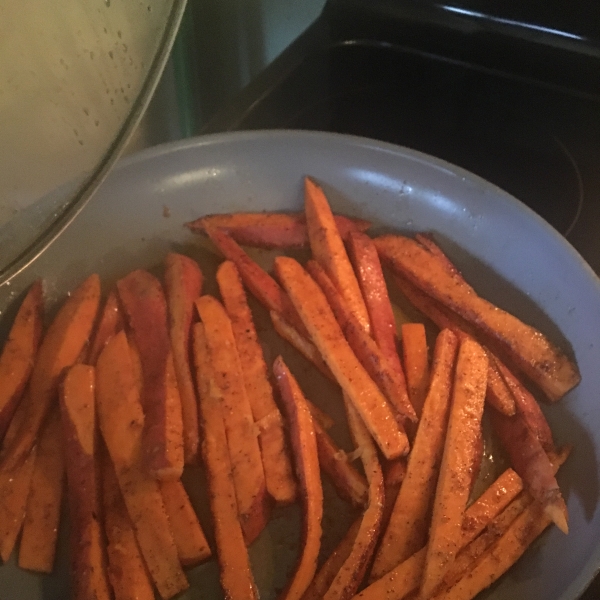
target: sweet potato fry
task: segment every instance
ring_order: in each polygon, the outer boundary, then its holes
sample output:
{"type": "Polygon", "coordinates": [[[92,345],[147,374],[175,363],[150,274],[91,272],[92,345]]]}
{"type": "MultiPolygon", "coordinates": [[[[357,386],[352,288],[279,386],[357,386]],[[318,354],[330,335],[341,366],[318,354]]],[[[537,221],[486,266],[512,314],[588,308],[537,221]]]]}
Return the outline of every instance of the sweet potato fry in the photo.
{"type": "Polygon", "coordinates": [[[143,466],[142,434],[144,427],[144,416],[132,363],[130,350],[125,333],[121,331],[110,340],[98,358],[96,369],[96,399],[99,425],[114,467],[125,504],[133,525],[140,548],[151,576],[161,597],[167,600],[188,587],[188,583],[180,565],[167,514],[157,480],[143,466]]]}
{"type": "Polygon", "coordinates": [[[368,492],[367,483],[364,477],[349,461],[346,455],[337,445],[313,416],[313,423],[318,451],[319,465],[322,471],[328,475],[340,497],[357,507],[362,507],[366,505],[368,492]]]}
{"type": "MultiPolygon", "coordinates": [[[[464,528],[463,532],[463,547],[459,553],[444,577],[441,584],[433,597],[437,600],[444,598],[446,592],[460,580],[473,566],[480,556],[490,548],[493,543],[506,533],[511,525],[520,514],[533,504],[534,499],[526,492],[519,495],[506,506],[499,514],[489,521],[485,530],[481,535],[467,542],[464,528]]],[[[565,448],[557,455],[553,468],[555,473],[570,453],[570,448],[565,448]]]]}
{"type": "MultiPolygon", "coordinates": [[[[308,245],[308,236],[305,215],[301,213],[236,213],[207,215],[185,225],[194,232],[203,232],[208,229],[218,228],[223,230],[239,244],[257,247],[286,249],[291,248],[301,248],[308,245]]],[[[342,239],[347,239],[348,234],[353,231],[365,231],[371,226],[368,221],[333,215],[342,239]]]]}
{"type": "Polygon", "coordinates": [[[215,245],[226,258],[235,264],[245,285],[261,304],[269,310],[279,313],[303,335],[307,335],[306,330],[293,305],[287,295],[273,278],[248,256],[244,250],[230,237],[223,231],[219,229],[207,229],[207,234],[215,245]]]}
{"type": "Polygon", "coordinates": [[[426,548],[423,548],[398,565],[386,575],[370,584],[370,585],[355,596],[353,600],[402,600],[417,589],[421,581],[426,557],[426,548]]]}
{"type": "MultiPolygon", "coordinates": [[[[396,275],[395,280],[397,286],[414,306],[436,324],[440,329],[447,328],[453,331],[461,341],[468,337],[475,337],[472,327],[460,320],[456,315],[450,314],[434,300],[422,292],[409,282],[396,275]]],[[[514,397],[496,367],[498,359],[486,348],[489,357],[488,374],[488,385],[486,399],[490,405],[508,416],[514,415],[516,409],[514,397]]]]}
{"type": "Polygon", "coordinates": [[[108,341],[112,337],[122,329],[124,325],[123,315],[119,306],[116,291],[112,290],[108,295],[104,305],[100,319],[91,338],[91,342],[88,348],[87,355],[86,364],[95,365],[98,357],[103,348],[108,341]]]}
{"type": "Polygon", "coordinates": [[[408,456],[407,472],[392,512],[387,529],[384,533],[372,569],[370,577],[372,581],[380,578],[423,546],[426,542],[429,524],[429,518],[443,450],[451,397],[454,368],[458,344],[456,337],[450,330],[442,330],[437,339],[435,346],[430,389],[424,404],[422,417],[416,435],[412,451],[408,456]]]}
{"type": "Polygon", "coordinates": [[[282,600],[292,600],[301,598],[315,575],[322,534],[321,522],[323,513],[323,494],[320,476],[317,446],[312,417],[300,388],[282,358],[278,357],[274,362],[273,370],[281,396],[285,413],[289,426],[295,461],[295,466],[303,508],[303,520],[302,551],[293,576],[280,596],[282,600]]]}
{"type": "Polygon", "coordinates": [[[296,494],[296,484],[294,478],[281,415],[275,402],[266,364],[240,277],[235,264],[230,261],[224,261],[217,270],[217,280],[223,302],[230,320],[240,360],[244,383],[252,411],[253,418],[257,422],[269,417],[271,426],[261,431],[259,439],[267,491],[277,503],[286,504],[293,502],[296,494]]]}
{"type": "Polygon", "coordinates": [[[370,326],[369,315],[360,288],[326,197],[321,188],[308,178],[305,178],[305,210],[309,241],[313,257],[324,269],[336,286],[352,312],[366,332],[370,334],[370,326]]]}
{"type": "Polygon", "coordinates": [[[466,283],[460,272],[436,243],[435,243],[430,235],[421,233],[417,233],[415,236],[415,240],[432,255],[436,257],[441,265],[442,265],[451,276],[458,278],[466,283]]]}
{"type": "Polygon", "coordinates": [[[392,411],[383,395],[358,360],[347,342],[323,293],[318,286],[297,261],[287,257],[278,257],[275,261],[275,268],[278,276],[309,331],[314,342],[342,388],[348,394],[386,458],[395,458],[408,453],[408,440],[399,429],[392,411]]]}
{"type": "Polygon", "coordinates": [[[506,532],[511,524],[531,503],[530,496],[522,495],[516,499],[497,517],[493,520],[482,534],[459,551],[455,559],[446,572],[438,588],[430,597],[440,599],[444,597],[445,592],[460,580],[469,570],[478,558],[499,538],[506,532]]]}
{"type": "Polygon", "coordinates": [[[399,427],[403,429],[402,424],[403,418],[416,422],[417,416],[410,402],[406,388],[406,384],[402,370],[397,370],[380,349],[375,341],[361,325],[350,310],[344,299],[322,267],[316,262],[311,260],[306,264],[306,269],[322,290],[351,348],[369,375],[381,390],[400,416],[399,427]]]}
{"type": "Polygon", "coordinates": [[[334,426],[335,422],[333,418],[329,414],[324,411],[307,399],[306,400],[310,411],[313,418],[313,421],[317,423],[320,427],[326,431],[330,429],[334,426]]]}
{"type": "Polygon", "coordinates": [[[168,381],[168,366],[172,359],[171,344],[168,333],[166,299],[160,282],[149,272],[142,270],[135,270],[117,282],[118,293],[141,360],[143,379],[143,385],[141,398],[144,414],[143,450],[145,467],[157,478],[163,480],[177,479],[182,475],[184,461],[183,442],[183,428],[181,402],[178,393],[168,381]]]}
{"type": "Polygon", "coordinates": [[[504,379],[497,368],[499,362],[491,352],[487,351],[489,361],[488,372],[488,384],[486,396],[486,402],[491,406],[506,416],[512,416],[516,411],[516,404],[514,396],[511,392],[504,379]]]}
{"type": "Polygon", "coordinates": [[[37,448],[34,447],[21,465],[14,470],[4,470],[0,472],[0,557],[4,563],[9,559],[16,542],[18,535],[21,530],[26,511],[26,506],[30,489],[37,448]]]}
{"type": "Polygon", "coordinates": [[[195,299],[200,296],[203,282],[203,275],[197,263],[189,257],[175,253],[169,253],[165,260],[165,271],[164,276],[167,301],[169,332],[172,347],[174,364],[181,405],[183,429],[184,460],[186,464],[192,464],[196,462],[198,451],[198,424],[197,401],[191,375],[190,358],[190,335],[195,299]]]}
{"type": "MultiPolygon", "coordinates": [[[[37,450],[37,446],[34,446],[29,456],[21,466],[13,470],[0,471],[0,559],[4,562],[9,558],[23,524],[37,450]]],[[[18,406],[5,436],[3,448],[11,444],[17,434],[26,415],[26,404],[23,400],[18,406]]]]}
{"type": "MultiPolygon", "coordinates": [[[[518,495],[523,489],[521,480],[512,469],[508,469],[466,510],[462,525],[461,548],[473,541],[518,495]]],[[[401,600],[417,590],[421,582],[425,561],[427,548],[424,546],[385,575],[371,584],[355,597],[364,600],[401,600]]]]}
{"type": "Polygon", "coordinates": [[[558,348],[547,339],[542,333],[480,297],[464,281],[461,277],[450,274],[442,262],[413,240],[400,236],[383,236],[374,241],[381,256],[395,270],[425,292],[459,315],[474,326],[492,350],[504,353],[521,370],[544,391],[550,400],[556,401],[580,382],[580,375],[576,365],[558,348]]]}
{"type": "Polygon", "coordinates": [[[362,519],[362,514],[352,524],[342,539],[320,568],[302,597],[302,600],[322,600],[327,591],[352,551],[356,537],[361,525],[362,519]]]}
{"type": "Polygon", "coordinates": [[[383,532],[387,529],[393,510],[399,491],[406,475],[407,465],[406,457],[389,461],[384,461],[382,465],[384,478],[385,497],[382,517],[380,530],[383,532]]]}
{"type": "Polygon", "coordinates": [[[377,250],[371,238],[362,232],[351,232],[348,237],[348,244],[349,254],[357,275],[358,280],[368,312],[371,325],[371,333],[378,346],[393,368],[404,377],[404,372],[398,354],[396,324],[394,315],[377,250]]]}
{"type": "Polygon", "coordinates": [[[421,417],[422,410],[429,386],[430,381],[428,351],[425,330],[423,323],[404,323],[401,328],[402,336],[402,346],[408,393],[411,403],[418,417],[421,417]]]}
{"type": "Polygon", "coordinates": [[[513,468],[521,476],[528,491],[542,506],[561,531],[568,533],[568,518],[566,506],[553,472],[550,460],[534,433],[529,429],[522,414],[518,413],[512,417],[507,417],[493,410],[491,415],[493,427],[509,457],[513,468]]]}
{"type": "Polygon", "coordinates": [[[278,335],[288,342],[302,354],[305,358],[311,362],[318,368],[320,372],[333,381],[336,381],[328,366],[323,360],[319,351],[311,341],[298,332],[298,330],[288,323],[280,313],[274,311],[270,311],[270,315],[274,328],[278,335]]]}
{"type": "Polygon", "coordinates": [[[460,547],[462,524],[470,490],[471,476],[474,460],[475,443],[480,432],[487,380],[488,359],[484,350],[474,340],[466,339],[460,344],[457,360],[452,403],[444,449],[433,509],[427,555],[421,590],[422,595],[426,596],[432,592],[441,580],[460,547]]]}
{"type": "Polygon", "coordinates": [[[108,456],[103,456],[102,465],[102,504],[104,520],[104,529],[106,534],[108,562],[107,573],[116,600],[154,600],[155,596],[149,574],[137,542],[132,524],[124,502],[113,466],[108,456]]]}
{"type": "Polygon", "coordinates": [[[269,517],[270,505],[267,493],[263,466],[251,408],[246,392],[242,370],[230,319],[222,305],[212,296],[203,296],[196,301],[196,306],[204,327],[207,342],[210,352],[213,378],[221,394],[221,399],[238,505],[239,517],[247,544],[251,543],[265,527],[269,517]]]}
{"type": "Polygon", "coordinates": [[[463,519],[462,527],[463,544],[466,539],[474,539],[492,519],[512,501],[523,489],[523,484],[522,480],[512,468],[508,468],[499,476],[491,486],[486,489],[476,501],[467,510],[463,519]]]}
{"type": "Polygon", "coordinates": [[[197,565],[209,557],[211,552],[197,516],[181,481],[164,481],[159,483],[161,492],[177,549],[180,562],[185,566],[197,565]]]}
{"type": "Polygon", "coordinates": [[[20,465],[27,456],[34,444],[38,433],[52,404],[56,399],[59,380],[63,370],[77,361],[90,335],[98,308],[100,297],[100,283],[98,275],[93,274],[84,281],[67,299],[59,310],[42,340],[31,375],[29,386],[29,392],[24,399],[26,403],[26,416],[12,443],[3,450],[0,465],[0,470],[10,470],[20,465]]]}
{"type": "Polygon", "coordinates": [[[0,355],[0,443],[3,438],[14,413],[22,398],[34,364],[42,332],[43,302],[41,281],[38,280],[31,286],[18,311],[6,341],[0,355]]]}
{"type": "Polygon", "coordinates": [[[323,598],[327,600],[348,600],[353,597],[364,577],[377,543],[383,510],[384,496],[384,485],[383,476],[376,449],[368,432],[356,410],[349,400],[345,398],[345,402],[350,430],[355,443],[361,450],[361,459],[363,463],[369,484],[369,502],[364,514],[350,554],[340,569],[323,598]]]}
{"type": "Polygon", "coordinates": [[[451,589],[444,592],[442,597],[446,600],[471,600],[481,591],[489,586],[510,568],[523,554],[529,545],[553,522],[536,502],[529,506],[514,520],[501,538],[494,543],[474,565],[451,589]]]}
{"type": "Polygon", "coordinates": [[[494,359],[497,369],[513,396],[517,411],[521,414],[524,421],[528,427],[537,438],[542,446],[545,452],[555,452],[555,447],[550,427],[538,403],[531,393],[524,386],[510,371],[506,366],[496,359],[494,359]]]}
{"type": "Polygon", "coordinates": [[[65,479],[65,459],[64,436],[61,425],[60,414],[57,410],[52,412],[42,430],[37,448],[35,464],[32,476],[26,511],[20,543],[18,563],[21,568],[44,573],[52,573],[55,557],[65,479]]]}
{"type": "Polygon", "coordinates": [[[223,417],[220,393],[214,379],[211,359],[203,324],[199,322],[193,326],[193,343],[197,385],[199,398],[199,414],[202,438],[201,449],[208,482],[210,506],[214,524],[217,553],[220,570],[220,581],[226,598],[233,600],[257,600],[258,596],[239,519],[232,469],[223,417]]]}
{"type": "MultiPolygon", "coordinates": [[[[70,523],[70,550],[73,597],[78,600],[86,600],[90,598],[101,600],[108,600],[112,597],[107,574],[106,553],[100,516],[100,474],[97,451],[95,397],[95,373],[93,367],[78,363],[69,370],[62,384],[60,396],[60,404],[65,453],[69,457],[66,463],[67,489],[70,523]]],[[[40,445],[38,460],[40,461],[42,449],[40,445]]]]}

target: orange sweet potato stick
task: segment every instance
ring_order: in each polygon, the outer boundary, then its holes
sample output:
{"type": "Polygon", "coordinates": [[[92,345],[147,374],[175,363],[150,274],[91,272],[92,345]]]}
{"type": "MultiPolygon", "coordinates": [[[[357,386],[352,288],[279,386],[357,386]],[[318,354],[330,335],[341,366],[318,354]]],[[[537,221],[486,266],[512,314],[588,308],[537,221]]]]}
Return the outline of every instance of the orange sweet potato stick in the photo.
{"type": "Polygon", "coordinates": [[[371,238],[360,232],[351,232],[348,237],[348,246],[349,252],[367,308],[371,325],[371,333],[377,344],[394,369],[404,376],[404,372],[398,354],[396,324],[394,315],[377,250],[371,238]]]}
{"type": "Polygon", "coordinates": [[[430,380],[428,352],[425,328],[422,323],[406,323],[401,326],[403,358],[406,374],[407,385],[409,397],[415,411],[420,419],[430,380]]]}
{"type": "Polygon", "coordinates": [[[364,577],[377,543],[383,511],[384,495],[384,485],[383,476],[376,449],[366,428],[352,404],[346,399],[345,403],[347,412],[349,426],[355,443],[361,450],[361,459],[363,463],[369,484],[369,502],[364,514],[351,551],[324,596],[324,600],[348,600],[353,597],[364,577]]]}
{"type": "MultiPolygon", "coordinates": [[[[469,543],[459,555],[444,581],[441,591],[435,596],[435,600],[450,598],[457,600],[470,600],[481,591],[493,583],[520,558],[527,548],[544,530],[552,521],[546,511],[525,492],[510,503],[488,526],[487,530],[469,543]]],[[[570,448],[566,446],[557,453],[552,466],[554,474],[569,456],[570,448]]]]}
{"type": "Polygon", "coordinates": [[[155,596],[150,577],[136,539],[134,530],[124,502],[113,466],[108,456],[103,456],[102,465],[102,504],[104,520],[104,529],[106,533],[108,562],[107,573],[116,600],[154,600],[155,596]]]}
{"type": "Polygon", "coordinates": [[[334,419],[326,412],[324,411],[307,399],[307,403],[312,416],[314,421],[323,429],[327,431],[333,427],[335,423],[334,419]]]}
{"type": "Polygon", "coordinates": [[[254,420],[258,422],[264,419],[269,419],[270,426],[262,431],[259,438],[267,491],[278,504],[288,504],[294,501],[296,493],[296,484],[294,478],[281,415],[275,402],[266,364],[240,277],[235,264],[230,261],[225,261],[218,267],[217,280],[223,302],[230,320],[240,360],[246,393],[251,407],[254,420]]]}
{"type": "Polygon", "coordinates": [[[550,427],[538,403],[533,396],[517,378],[512,374],[508,368],[497,359],[493,359],[501,376],[510,390],[514,398],[517,411],[522,417],[527,426],[537,438],[544,449],[547,453],[556,451],[550,427]]]}
{"type": "Polygon", "coordinates": [[[119,331],[123,328],[124,324],[123,316],[118,301],[116,291],[112,290],[108,295],[99,321],[92,336],[88,350],[86,364],[95,365],[99,355],[106,343],[119,331]]]}
{"type": "Polygon", "coordinates": [[[321,470],[328,475],[340,497],[357,507],[364,507],[367,502],[368,489],[366,479],[352,464],[346,455],[322,427],[313,414],[313,423],[317,444],[319,463],[321,470]]]}
{"type": "Polygon", "coordinates": [[[165,271],[164,276],[168,310],[169,332],[172,347],[174,364],[181,403],[181,408],[183,424],[183,436],[184,460],[187,465],[196,462],[199,440],[198,425],[197,401],[191,375],[190,358],[190,335],[195,299],[200,296],[203,282],[203,275],[197,263],[189,257],[175,253],[169,253],[165,260],[165,271]]]}
{"type": "Polygon", "coordinates": [[[275,330],[281,338],[287,341],[307,359],[311,362],[318,368],[320,372],[333,381],[336,381],[328,366],[322,358],[320,353],[316,346],[293,326],[285,320],[281,314],[274,311],[270,311],[270,316],[275,330]]]}
{"type": "Polygon", "coordinates": [[[239,520],[235,489],[220,396],[215,393],[218,389],[214,381],[211,358],[202,322],[193,325],[193,346],[199,402],[199,414],[201,429],[201,449],[208,482],[210,507],[213,519],[218,560],[220,571],[220,581],[226,598],[233,600],[257,600],[258,596],[250,565],[249,558],[239,520]]]}
{"type": "MultiPolygon", "coordinates": [[[[474,337],[472,328],[462,321],[455,315],[450,314],[431,298],[403,278],[396,276],[395,281],[397,286],[414,306],[435,323],[441,329],[446,328],[450,329],[462,340],[468,337],[474,337]]],[[[513,415],[516,409],[514,397],[497,368],[499,360],[486,348],[489,357],[488,374],[488,384],[486,400],[489,404],[507,416],[513,415]]]]}
{"type": "Polygon", "coordinates": [[[380,530],[383,532],[387,529],[393,510],[398,495],[406,475],[407,463],[406,458],[402,458],[391,461],[384,461],[382,465],[384,477],[385,496],[380,530]]]}
{"type": "Polygon", "coordinates": [[[63,382],[60,397],[60,404],[64,437],[65,453],[68,457],[66,464],[70,526],[70,550],[73,597],[77,600],[92,598],[100,600],[110,600],[111,596],[106,568],[107,564],[100,513],[100,486],[96,431],[97,431],[95,404],[95,373],[93,367],[78,363],[69,370],[63,382]]]}
{"type": "Polygon", "coordinates": [[[161,597],[166,600],[186,589],[189,585],[182,570],[158,482],[144,467],[142,434],[144,427],[144,416],[129,347],[125,333],[121,331],[108,342],[98,359],[96,369],[96,400],[99,426],[115,470],[126,507],[135,531],[139,546],[153,581],[161,597]]]}
{"type": "Polygon", "coordinates": [[[223,231],[218,229],[207,229],[207,234],[215,245],[226,258],[235,264],[245,285],[261,304],[270,311],[274,311],[280,314],[303,335],[307,335],[306,330],[293,305],[287,295],[273,278],[256,263],[248,255],[236,242],[223,231]]]}
{"type": "Polygon", "coordinates": [[[223,306],[213,296],[203,296],[196,301],[196,306],[204,327],[207,342],[210,352],[213,378],[221,393],[223,413],[234,480],[240,520],[246,541],[249,545],[264,528],[268,520],[270,512],[270,504],[266,489],[265,477],[260,450],[251,408],[246,392],[241,364],[230,320],[223,306]]]}
{"type": "Polygon", "coordinates": [[[314,342],[340,385],[354,404],[386,458],[395,458],[408,453],[408,440],[399,429],[392,411],[385,398],[358,360],[345,338],[323,293],[319,287],[296,260],[286,257],[277,257],[275,261],[275,270],[309,331],[314,342]]]}
{"type": "Polygon", "coordinates": [[[454,368],[458,344],[456,337],[450,330],[442,330],[437,339],[435,347],[430,389],[424,404],[422,417],[416,435],[412,451],[408,457],[407,472],[393,509],[387,528],[383,535],[372,569],[370,577],[372,581],[380,578],[423,546],[427,538],[430,514],[443,451],[451,397],[454,368]]]}
{"type": "Polygon", "coordinates": [[[369,315],[359,285],[331,211],[328,201],[322,189],[309,178],[305,178],[305,211],[310,245],[313,258],[320,264],[339,290],[350,309],[366,332],[370,334],[370,326],[369,315]]]}
{"type": "MultiPolygon", "coordinates": [[[[308,236],[305,215],[301,213],[262,213],[236,213],[207,215],[185,225],[193,231],[198,233],[217,228],[224,230],[239,244],[257,247],[286,249],[291,248],[301,248],[308,245],[308,236]]],[[[348,234],[353,231],[365,231],[371,226],[370,222],[363,220],[334,215],[335,222],[342,238],[347,239],[348,234]]]]}
{"type": "MultiPolygon", "coordinates": [[[[478,559],[502,536],[508,531],[514,521],[535,502],[529,493],[522,493],[515,499],[499,514],[491,520],[481,535],[464,545],[444,577],[441,584],[433,597],[437,600],[444,598],[447,591],[460,581],[473,567],[478,559]]],[[[556,458],[556,462],[553,465],[555,472],[568,456],[570,449],[565,447],[556,458]]],[[[463,531],[463,545],[465,540],[463,531]]]]}
{"type": "Polygon", "coordinates": [[[383,236],[374,241],[380,255],[395,270],[424,292],[458,314],[474,326],[492,350],[501,351],[524,373],[541,388],[551,401],[556,401],[579,383],[580,375],[576,365],[540,332],[480,297],[475,292],[460,276],[452,275],[441,261],[415,241],[401,236],[383,236]]]}
{"type": "Polygon", "coordinates": [[[149,272],[142,270],[135,270],[117,282],[118,293],[141,361],[143,382],[141,398],[144,412],[143,450],[145,467],[157,478],[163,480],[174,480],[181,476],[184,464],[182,411],[180,398],[175,383],[175,389],[170,384],[168,371],[172,365],[172,351],[168,332],[166,299],[160,282],[149,272]]]}
{"type": "Polygon", "coordinates": [[[567,509],[554,474],[551,462],[536,436],[529,428],[522,415],[518,413],[512,417],[508,417],[493,411],[491,415],[494,429],[510,458],[511,464],[517,473],[521,476],[528,491],[542,506],[561,531],[568,533],[568,520],[567,509]]]}
{"type": "Polygon", "coordinates": [[[25,517],[20,543],[18,563],[21,568],[44,573],[51,573],[54,565],[65,479],[65,456],[64,439],[59,410],[52,412],[42,430],[37,448],[34,470],[32,476],[25,517]]]}
{"type": "Polygon", "coordinates": [[[375,341],[366,331],[354,316],[342,296],[324,270],[319,264],[311,260],[306,264],[306,269],[322,290],[347,340],[358,359],[371,377],[401,417],[399,427],[402,427],[401,422],[405,418],[415,422],[417,417],[408,397],[405,380],[402,371],[394,368],[392,364],[380,349],[375,341]]]}
{"type": "MultiPolygon", "coordinates": [[[[467,508],[463,521],[460,547],[463,548],[474,540],[523,490],[522,479],[511,469],[506,469],[480,497],[467,508]]],[[[365,600],[401,600],[417,590],[421,582],[426,556],[426,546],[422,548],[398,565],[387,574],[373,583],[355,597],[365,600]]],[[[567,456],[561,456],[560,460],[564,460],[567,456]]]]}
{"type": "Polygon", "coordinates": [[[210,557],[211,552],[196,513],[181,481],[160,481],[160,488],[176,546],[180,562],[185,566],[195,566],[210,557]]]}
{"type": "Polygon", "coordinates": [[[10,444],[3,450],[0,462],[0,470],[10,470],[20,465],[29,453],[35,442],[38,433],[52,404],[56,400],[59,381],[63,370],[76,362],[89,338],[98,308],[100,297],[100,283],[98,275],[93,274],[84,281],[67,299],[59,310],[42,340],[31,375],[29,386],[29,392],[24,399],[26,415],[17,434],[10,444]]]}
{"type": "Polygon", "coordinates": [[[15,471],[7,470],[0,472],[0,557],[4,563],[9,559],[22,526],[25,515],[27,501],[30,490],[31,480],[35,463],[36,452],[37,448],[35,446],[25,460],[15,471]]]}
{"type": "Polygon", "coordinates": [[[0,355],[0,441],[3,439],[9,424],[18,405],[22,398],[34,364],[42,332],[43,307],[42,284],[38,279],[30,288],[22,302],[0,355]]]}
{"type": "MultiPolygon", "coordinates": [[[[21,466],[13,470],[0,471],[0,558],[3,562],[7,561],[11,554],[22,526],[25,514],[37,449],[35,445],[29,456],[21,466]]],[[[4,441],[3,448],[12,443],[26,415],[26,402],[21,402],[16,410],[8,429],[4,441]]]]}
{"type": "Polygon", "coordinates": [[[302,597],[302,600],[322,600],[327,591],[352,551],[356,537],[362,522],[362,514],[352,524],[342,539],[320,568],[302,597]]]}
{"type": "Polygon", "coordinates": [[[500,577],[520,558],[529,546],[552,522],[550,518],[536,502],[526,508],[510,525],[500,539],[496,541],[450,590],[444,590],[441,595],[435,598],[449,600],[470,600],[500,577]]]}
{"type": "Polygon", "coordinates": [[[320,477],[317,446],[312,417],[300,388],[282,358],[278,357],[274,362],[273,370],[282,399],[285,415],[290,428],[290,433],[295,460],[295,466],[303,508],[303,542],[301,554],[293,576],[280,596],[280,600],[295,600],[301,598],[315,575],[322,536],[321,522],[323,513],[323,494],[320,477]]]}
{"type": "Polygon", "coordinates": [[[426,596],[432,592],[440,582],[459,549],[462,524],[470,490],[471,476],[477,439],[480,433],[487,380],[488,360],[485,351],[473,340],[467,339],[461,343],[458,353],[451,410],[433,510],[427,554],[421,589],[421,593],[426,596]]]}

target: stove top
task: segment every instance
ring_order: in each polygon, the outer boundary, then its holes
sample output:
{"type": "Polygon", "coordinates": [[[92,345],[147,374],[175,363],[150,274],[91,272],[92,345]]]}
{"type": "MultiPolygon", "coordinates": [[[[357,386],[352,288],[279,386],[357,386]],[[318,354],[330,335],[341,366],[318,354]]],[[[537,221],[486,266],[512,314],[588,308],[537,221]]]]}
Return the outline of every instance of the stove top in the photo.
{"type": "MultiPolygon", "coordinates": [[[[495,57],[502,45],[490,40],[481,60],[475,60],[473,46],[484,43],[479,37],[474,43],[472,34],[450,32],[439,25],[441,41],[436,41],[434,51],[425,49],[422,35],[419,44],[414,43],[414,36],[390,35],[388,18],[383,34],[375,35],[377,18],[362,19],[337,8],[327,8],[319,20],[232,103],[208,122],[202,133],[244,129],[289,128],[324,130],[365,136],[406,146],[447,160],[477,174],[503,188],[529,206],[569,239],[596,272],[600,274],[600,236],[595,235],[600,223],[600,122],[600,56],[595,71],[590,70],[590,53],[567,57],[569,50],[538,44],[533,57],[526,55],[509,71],[508,56],[495,57]],[[452,53],[449,49],[458,37],[469,39],[470,53],[462,47],[452,53]],[[561,68],[548,77],[548,61],[559,53],[561,68]],[[569,60],[578,66],[568,69],[569,60]],[[582,79],[573,79],[575,71],[582,79]],[[352,23],[361,22],[360,30],[352,23]]],[[[568,38],[558,40],[562,44],[574,42],[568,38]]]]}
{"type": "MultiPolygon", "coordinates": [[[[330,0],[320,18],[230,104],[208,121],[201,133],[248,129],[291,128],[322,130],[359,135],[399,144],[439,157],[473,172],[503,188],[529,206],[565,236],[595,270],[600,275],[600,11],[600,2],[569,2],[567,15],[562,2],[488,2],[465,0],[448,5],[428,1],[356,0],[330,0]]],[[[581,598],[589,600],[600,598],[600,577],[581,598]]]]}

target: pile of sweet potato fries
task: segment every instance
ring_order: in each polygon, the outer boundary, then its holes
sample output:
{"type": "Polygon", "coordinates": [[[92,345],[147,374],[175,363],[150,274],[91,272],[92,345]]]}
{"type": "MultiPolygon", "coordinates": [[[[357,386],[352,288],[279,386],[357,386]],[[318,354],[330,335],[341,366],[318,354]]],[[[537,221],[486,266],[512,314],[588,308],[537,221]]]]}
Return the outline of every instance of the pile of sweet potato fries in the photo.
{"type": "Polygon", "coordinates": [[[22,302],[0,358],[0,557],[6,562],[18,543],[18,565],[45,574],[53,569],[63,490],[69,506],[72,597],[80,600],[172,598],[190,586],[184,569],[217,556],[224,597],[233,600],[258,598],[247,549],[268,524],[274,506],[301,503],[303,519],[300,554],[280,599],[471,599],[506,572],[551,522],[567,533],[567,509],[555,477],[570,448],[556,448],[546,419],[524,380],[553,403],[579,383],[578,368],[540,332],[480,297],[433,241],[425,235],[368,237],[368,222],[333,215],[322,188],[306,178],[304,214],[237,214],[205,216],[187,226],[209,237],[225,259],[215,275],[221,299],[202,293],[203,273],[190,257],[172,253],[165,258],[163,283],[148,271],[136,270],[120,279],[101,305],[100,277],[92,275],[70,294],[44,333],[42,282],[35,282],[22,302]],[[282,356],[267,365],[246,294],[246,289],[269,311],[275,331],[340,387],[355,452],[344,453],[327,432],[333,420],[308,400],[282,356]],[[355,506],[358,516],[332,554],[320,565],[323,510],[322,472],[330,479],[340,497],[355,506]],[[475,501],[470,500],[483,456],[482,417],[485,411],[512,464],[475,501]],[[215,543],[211,549],[181,479],[185,465],[199,465],[205,470],[215,543]],[[404,323],[397,329],[382,264],[406,299],[439,329],[430,360],[424,323],[404,323]],[[279,249],[272,276],[255,263],[240,245],[279,249]],[[284,254],[286,249],[310,246],[311,258],[305,265],[284,254]]]}

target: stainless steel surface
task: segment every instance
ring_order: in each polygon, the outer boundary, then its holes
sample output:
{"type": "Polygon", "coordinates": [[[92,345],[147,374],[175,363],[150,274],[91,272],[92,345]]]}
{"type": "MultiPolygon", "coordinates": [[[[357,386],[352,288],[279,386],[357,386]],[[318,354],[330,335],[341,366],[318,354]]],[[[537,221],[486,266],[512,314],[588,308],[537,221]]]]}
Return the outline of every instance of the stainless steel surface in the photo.
{"type": "Polygon", "coordinates": [[[9,0],[2,5],[0,23],[0,131],[3,147],[0,165],[0,239],[2,243],[0,266],[0,285],[7,281],[37,255],[70,221],[108,171],[146,107],[165,63],[185,6],[184,0],[149,0],[133,3],[122,0],[105,0],[101,2],[81,2],[77,0],[63,0],[59,3],[9,0]]]}

